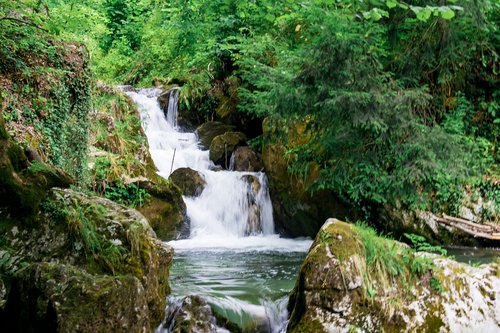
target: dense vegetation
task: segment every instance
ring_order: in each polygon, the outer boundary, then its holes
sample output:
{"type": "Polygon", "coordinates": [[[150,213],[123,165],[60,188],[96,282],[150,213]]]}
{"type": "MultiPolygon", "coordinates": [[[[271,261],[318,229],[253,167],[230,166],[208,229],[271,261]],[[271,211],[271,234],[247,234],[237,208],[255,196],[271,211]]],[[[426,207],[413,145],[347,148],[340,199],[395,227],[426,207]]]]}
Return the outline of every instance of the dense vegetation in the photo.
{"type": "Polygon", "coordinates": [[[63,40],[75,40],[86,45],[90,53],[96,78],[110,82],[148,86],[154,83],[182,85],[182,107],[209,119],[226,117],[230,114],[240,119],[273,119],[278,128],[289,128],[298,122],[307,124],[308,141],[290,148],[291,172],[305,176],[312,163],[320,166],[320,175],[310,190],[331,189],[346,201],[365,209],[374,204],[403,204],[407,207],[440,210],[454,213],[464,193],[475,191],[499,204],[498,174],[500,125],[499,48],[500,3],[494,0],[415,0],[405,1],[309,0],[301,2],[286,0],[241,1],[237,0],[94,0],[82,2],[71,0],[18,1],[1,1],[2,60],[15,58],[23,49],[36,46],[36,38],[16,40],[21,30],[45,30],[63,40]]]}

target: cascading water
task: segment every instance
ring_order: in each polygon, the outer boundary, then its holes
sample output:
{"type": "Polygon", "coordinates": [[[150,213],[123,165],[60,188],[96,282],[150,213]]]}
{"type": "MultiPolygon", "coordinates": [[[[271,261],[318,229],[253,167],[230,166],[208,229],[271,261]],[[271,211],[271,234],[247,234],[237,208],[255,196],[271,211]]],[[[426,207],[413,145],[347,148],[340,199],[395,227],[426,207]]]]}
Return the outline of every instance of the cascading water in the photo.
{"type": "Polygon", "coordinates": [[[259,322],[260,331],[277,332],[284,327],[286,295],[293,285],[295,275],[311,241],[283,239],[274,233],[272,210],[265,173],[259,172],[212,171],[215,167],[209,158],[209,152],[200,150],[196,134],[181,132],[177,126],[177,104],[179,96],[179,89],[170,90],[168,110],[165,116],[158,103],[157,98],[161,91],[157,89],[144,89],[138,92],[127,93],[138,105],[144,130],[149,142],[151,156],[161,176],[167,178],[174,169],[188,167],[201,173],[207,183],[200,196],[195,198],[184,197],[190,222],[190,238],[169,242],[177,252],[171,274],[173,293],[178,296],[196,293],[206,298],[214,308],[242,326],[254,321],[259,322]]]}

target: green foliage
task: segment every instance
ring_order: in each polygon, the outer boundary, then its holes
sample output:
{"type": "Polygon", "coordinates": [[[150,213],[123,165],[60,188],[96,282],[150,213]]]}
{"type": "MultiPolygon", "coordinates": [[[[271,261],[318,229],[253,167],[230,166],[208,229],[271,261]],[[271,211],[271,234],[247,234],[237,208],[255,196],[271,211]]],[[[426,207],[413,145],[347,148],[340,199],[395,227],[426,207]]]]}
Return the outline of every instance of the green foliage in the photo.
{"type": "MultiPolygon", "coordinates": [[[[312,161],[321,167],[320,176],[310,190],[327,189],[366,212],[374,205],[395,204],[415,209],[429,209],[453,214],[457,212],[467,184],[480,184],[485,174],[495,180],[498,173],[493,166],[499,162],[498,141],[500,134],[498,77],[500,4],[494,0],[418,1],[337,1],[309,0],[299,3],[295,1],[183,0],[163,1],[97,0],[81,3],[71,0],[46,1],[50,18],[45,21],[38,14],[33,22],[65,37],[84,35],[93,57],[95,71],[100,78],[112,82],[149,85],[153,82],[181,86],[181,108],[198,113],[201,119],[211,119],[224,116],[236,110],[242,121],[271,117],[292,125],[307,118],[310,140],[305,144],[293,147],[289,154],[293,161],[290,171],[304,177],[312,161]]],[[[33,112],[21,110],[10,117],[33,118],[33,112]]],[[[17,48],[34,48],[37,41],[22,44],[11,42],[17,48]]],[[[32,25],[22,25],[23,29],[39,30],[32,25]]]]}
{"type": "Polygon", "coordinates": [[[378,236],[375,230],[365,224],[357,222],[356,228],[365,250],[365,254],[367,274],[364,278],[364,286],[366,294],[372,298],[377,292],[377,288],[387,289],[399,285],[403,287],[407,286],[409,282],[417,280],[429,274],[431,279],[430,282],[430,287],[438,292],[442,292],[441,283],[435,272],[436,268],[431,257],[417,252],[438,252],[445,256],[446,251],[438,246],[432,246],[425,242],[425,238],[417,235],[407,234],[407,237],[412,240],[415,245],[414,249],[402,246],[402,245],[383,237],[378,236]],[[382,284],[380,285],[374,284],[374,280],[382,284]]]}
{"type": "Polygon", "coordinates": [[[82,251],[85,255],[90,267],[97,265],[98,269],[107,271],[113,274],[119,272],[123,273],[123,269],[127,269],[128,264],[131,256],[135,256],[142,253],[145,232],[142,225],[138,223],[133,223],[126,234],[127,242],[123,243],[120,241],[110,239],[102,229],[99,221],[106,216],[106,208],[100,204],[94,203],[88,203],[80,204],[77,200],[73,200],[70,205],[62,206],[63,198],[59,197],[56,201],[49,199],[43,202],[41,211],[51,217],[53,223],[64,223],[67,227],[71,235],[72,240],[71,244],[77,252],[82,251]]]}
{"type": "Polygon", "coordinates": [[[132,207],[136,207],[142,205],[150,196],[146,190],[141,188],[136,184],[124,184],[116,183],[118,184],[113,184],[107,187],[104,193],[105,197],[116,202],[132,207]]]}
{"type": "Polygon", "coordinates": [[[39,148],[50,163],[72,175],[79,182],[83,182],[85,177],[87,146],[80,143],[87,142],[88,121],[87,116],[90,109],[90,74],[87,62],[88,54],[83,46],[70,45],[53,38],[47,29],[45,8],[40,1],[0,1],[0,77],[2,81],[7,105],[5,119],[9,122],[16,122],[18,127],[16,140],[24,145],[39,148]],[[35,134],[33,128],[42,135],[35,134]]]}
{"type": "Polygon", "coordinates": [[[446,250],[441,247],[436,245],[432,245],[427,242],[425,237],[418,235],[405,233],[404,236],[412,243],[413,247],[416,251],[423,251],[427,252],[438,253],[441,255],[446,256],[447,252],[446,250]]]}

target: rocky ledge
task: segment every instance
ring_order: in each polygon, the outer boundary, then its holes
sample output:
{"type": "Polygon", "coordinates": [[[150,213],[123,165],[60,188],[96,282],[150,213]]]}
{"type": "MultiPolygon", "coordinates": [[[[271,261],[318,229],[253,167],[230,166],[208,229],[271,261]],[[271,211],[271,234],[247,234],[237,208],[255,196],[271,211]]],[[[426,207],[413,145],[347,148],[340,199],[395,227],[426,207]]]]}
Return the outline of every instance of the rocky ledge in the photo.
{"type": "Polygon", "coordinates": [[[322,227],[310,249],[301,269],[297,283],[291,294],[289,305],[290,318],[287,332],[473,332],[500,332],[500,272],[498,263],[473,267],[441,256],[414,251],[403,244],[376,236],[373,230],[348,224],[335,219],[329,219],[322,227]]]}
{"type": "Polygon", "coordinates": [[[173,256],[172,248],[160,242],[144,217],[138,212],[103,198],[90,196],[68,189],[51,189],[48,198],[41,203],[41,212],[28,223],[20,224],[3,217],[2,225],[5,230],[0,256],[2,278],[5,288],[0,308],[0,318],[6,331],[35,332],[148,332],[161,323],[164,313],[166,295],[169,291],[168,272],[173,256]]]}

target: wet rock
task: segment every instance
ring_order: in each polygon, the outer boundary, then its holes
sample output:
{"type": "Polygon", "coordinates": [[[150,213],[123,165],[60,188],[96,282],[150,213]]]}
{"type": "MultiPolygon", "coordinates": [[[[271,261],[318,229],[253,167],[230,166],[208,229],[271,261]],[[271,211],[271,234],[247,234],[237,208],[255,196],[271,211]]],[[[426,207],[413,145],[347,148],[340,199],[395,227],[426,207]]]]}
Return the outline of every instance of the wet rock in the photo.
{"type": "Polygon", "coordinates": [[[243,147],[239,147],[235,149],[233,153],[231,158],[230,169],[236,171],[243,171],[256,172],[261,171],[264,167],[261,159],[256,152],[249,147],[245,146],[243,147]]]}
{"type": "MultiPolygon", "coordinates": [[[[178,109],[177,118],[177,126],[185,130],[190,131],[194,131],[198,125],[203,122],[202,116],[197,112],[193,112],[193,110],[184,109],[179,105],[178,109]]],[[[174,87],[162,92],[158,99],[159,104],[165,115],[167,115],[170,97],[173,91],[178,91],[179,89],[178,87],[174,87]]]]}
{"type": "Polygon", "coordinates": [[[225,134],[217,136],[213,139],[210,148],[210,158],[214,163],[222,166],[226,169],[228,169],[230,164],[231,156],[233,152],[237,147],[246,145],[246,137],[243,133],[239,132],[226,132],[225,134]]]}
{"type": "Polygon", "coordinates": [[[273,212],[277,230],[286,235],[294,237],[307,236],[314,238],[321,226],[321,222],[330,216],[346,216],[348,212],[346,205],[330,191],[320,190],[312,194],[306,189],[319,177],[319,167],[312,162],[306,179],[301,179],[289,173],[288,168],[289,164],[285,156],[286,150],[285,146],[281,144],[269,144],[264,149],[262,157],[269,184],[269,188],[273,206],[273,212]]]}
{"type": "Polygon", "coordinates": [[[432,254],[405,254],[405,245],[389,240],[375,240],[382,243],[387,252],[408,258],[408,262],[402,261],[395,271],[390,271],[396,267],[387,267],[385,259],[375,258],[378,262],[367,262],[365,250],[373,245],[364,242],[359,230],[355,226],[330,218],[323,226],[311,247],[302,267],[295,287],[291,294],[288,307],[290,316],[287,332],[346,332],[354,327],[361,331],[410,332],[469,332],[473,331],[492,332],[500,330],[500,314],[497,310],[500,305],[500,281],[498,263],[474,267],[432,254]],[[409,275],[415,260],[430,263],[420,274],[409,275]]]}
{"type": "Polygon", "coordinates": [[[249,212],[246,226],[245,231],[245,236],[256,235],[262,233],[261,214],[259,206],[257,202],[257,196],[258,196],[262,186],[259,180],[256,176],[252,175],[245,175],[241,178],[248,183],[248,187],[247,194],[248,198],[247,198],[249,206],[249,212]]]}
{"type": "Polygon", "coordinates": [[[196,197],[200,195],[203,191],[205,186],[206,186],[206,182],[203,177],[199,172],[189,168],[177,168],[169,177],[170,180],[181,189],[183,195],[191,197],[196,197]]]}
{"type": "Polygon", "coordinates": [[[186,332],[195,333],[215,333],[219,332],[216,323],[216,319],[211,308],[208,304],[205,299],[197,295],[191,295],[186,297],[185,297],[179,307],[170,314],[170,318],[167,318],[165,327],[170,327],[173,323],[172,333],[182,333],[186,332]]]}
{"type": "Polygon", "coordinates": [[[4,330],[11,332],[34,332],[33,327],[36,331],[51,332],[144,332],[151,324],[148,313],[148,302],[144,288],[139,279],[131,275],[121,276],[95,276],[74,266],[55,263],[44,262],[31,265],[18,274],[10,291],[2,321],[4,330]]]}
{"type": "Polygon", "coordinates": [[[221,135],[234,129],[234,126],[228,125],[224,123],[215,121],[210,121],[212,122],[207,122],[201,125],[196,129],[196,133],[200,141],[201,145],[204,149],[209,149],[212,141],[216,136],[221,135]]]}
{"type": "Polygon", "coordinates": [[[139,182],[139,187],[146,189],[150,196],[143,204],[137,207],[137,210],[143,214],[147,219],[155,232],[157,237],[165,241],[187,238],[189,235],[189,223],[186,211],[186,206],[182,198],[182,192],[176,185],[156,176],[154,182],[148,180],[139,182]]]}

